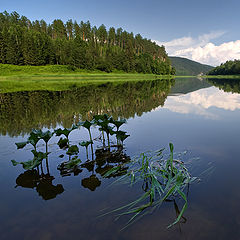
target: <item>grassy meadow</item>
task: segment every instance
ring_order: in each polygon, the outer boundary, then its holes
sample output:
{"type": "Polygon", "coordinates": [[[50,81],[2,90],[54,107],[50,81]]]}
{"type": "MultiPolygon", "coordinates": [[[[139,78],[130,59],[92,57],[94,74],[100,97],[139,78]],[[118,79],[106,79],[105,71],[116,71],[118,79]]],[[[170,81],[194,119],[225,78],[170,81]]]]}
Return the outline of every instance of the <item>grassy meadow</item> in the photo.
{"type": "Polygon", "coordinates": [[[98,71],[91,71],[79,69],[74,68],[70,66],[57,65],[37,66],[19,66],[4,64],[0,64],[0,93],[23,91],[43,90],[56,91],[72,89],[91,83],[92,84],[100,84],[106,82],[132,81],[147,80],[151,80],[164,78],[168,78],[171,76],[166,76],[150,74],[129,73],[119,72],[115,72],[109,73],[98,71]]]}

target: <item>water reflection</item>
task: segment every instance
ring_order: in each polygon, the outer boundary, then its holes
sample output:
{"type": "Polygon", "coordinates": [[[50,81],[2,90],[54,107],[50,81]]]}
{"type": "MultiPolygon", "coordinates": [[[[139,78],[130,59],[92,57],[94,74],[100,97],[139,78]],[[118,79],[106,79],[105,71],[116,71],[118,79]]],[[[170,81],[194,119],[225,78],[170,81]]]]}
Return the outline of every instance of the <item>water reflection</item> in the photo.
{"type": "Polygon", "coordinates": [[[176,77],[175,82],[171,89],[171,93],[169,94],[174,95],[185,94],[199,90],[199,89],[208,88],[212,86],[212,84],[203,79],[191,78],[177,78],[176,77]]]}
{"type": "Polygon", "coordinates": [[[140,115],[145,112],[150,111],[159,106],[163,106],[166,98],[170,91],[171,87],[174,83],[174,80],[165,80],[143,81],[136,81],[117,83],[109,83],[97,85],[90,85],[84,86],[78,89],[66,91],[57,91],[55,92],[45,91],[20,92],[0,94],[0,134],[5,135],[16,136],[22,134],[29,133],[32,128],[53,127],[54,129],[58,123],[65,127],[69,127],[75,122],[87,119],[96,114],[107,113],[115,118],[122,117],[127,118],[134,117],[135,114],[140,115]]]}
{"type": "Polygon", "coordinates": [[[87,188],[92,191],[96,191],[94,190],[101,185],[101,181],[96,177],[97,176],[93,174],[93,175],[90,176],[90,177],[82,179],[81,184],[84,188],[87,188]]]}
{"type": "Polygon", "coordinates": [[[210,87],[206,89],[202,89],[183,95],[173,96],[169,96],[164,106],[167,109],[173,112],[184,114],[190,114],[199,115],[209,119],[213,119],[215,120],[221,118],[214,109],[224,110],[229,111],[234,111],[240,109],[240,95],[237,93],[240,92],[240,87],[239,80],[235,80],[233,81],[229,79],[227,80],[220,79],[218,80],[208,80],[212,83],[225,91],[220,91],[214,87],[210,87]],[[233,94],[229,94],[230,91],[233,94]]]}
{"type": "MultiPolygon", "coordinates": [[[[131,135],[131,141],[128,141],[128,154],[145,147],[144,151],[162,146],[172,140],[180,150],[187,148],[192,150],[195,156],[199,156],[205,161],[214,161],[218,167],[211,180],[206,183],[202,183],[191,189],[189,209],[178,225],[184,235],[179,235],[175,228],[170,230],[166,229],[167,224],[177,216],[182,206],[182,202],[177,201],[178,206],[173,202],[165,203],[162,209],[145,218],[123,231],[118,231],[127,222],[114,222],[112,216],[103,218],[101,222],[96,218],[105,207],[119,207],[126,200],[126,196],[133,199],[138,192],[135,187],[130,190],[116,186],[106,189],[103,181],[109,183],[115,176],[103,177],[106,171],[112,169],[113,164],[121,166],[123,172],[126,165],[119,163],[112,163],[101,158],[101,155],[108,154],[105,150],[99,154],[96,150],[94,158],[85,162],[80,163],[78,167],[82,171],[77,174],[71,171],[71,177],[60,178],[63,192],[59,190],[53,202],[38,201],[34,196],[29,196],[22,188],[27,188],[35,194],[39,195],[39,200],[49,198],[46,191],[36,190],[40,182],[41,175],[36,172],[23,171],[16,180],[15,172],[17,169],[10,168],[9,159],[18,158],[22,155],[15,151],[14,140],[7,136],[1,136],[5,144],[2,148],[1,169],[1,188],[3,192],[1,204],[2,227],[0,235],[5,239],[31,239],[35,237],[39,239],[47,238],[53,239],[57,236],[62,239],[76,238],[80,232],[83,237],[89,239],[138,239],[150,237],[152,239],[238,239],[239,233],[239,219],[238,215],[240,196],[237,190],[239,163],[239,112],[225,111],[221,106],[217,106],[208,101],[209,106],[198,101],[193,104],[197,117],[193,118],[186,114],[184,118],[180,115],[163,109],[146,114],[141,118],[129,119],[128,128],[131,135]],[[199,117],[199,111],[205,110],[204,114],[218,114],[222,108],[222,118],[229,119],[228,121],[219,121],[217,125],[212,120],[199,117]],[[18,186],[18,191],[14,191],[15,179],[18,186]],[[143,131],[145,126],[148,131],[143,131]],[[10,155],[4,154],[8,151],[10,155]],[[223,195],[228,197],[222,199],[223,195]]],[[[1,111],[6,107],[0,106],[0,132],[15,134],[27,132],[32,126],[56,122],[71,123],[74,108],[69,110],[70,117],[60,108],[55,112],[48,111],[49,119],[47,115],[37,121],[39,114],[19,106],[23,111],[22,116],[20,112],[6,114],[1,111]],[[32,115],[29,121],[25,119],[27,113],[32,115]],[[5,132],[4,128],[3,123],[7,127],[5,132]],[[10,119],[16,116],[17,120],[10,119]],[[51,115],[54,119],[50,121],[51,115]]],[[[55,186],[61,185],[58,176],[61,172],[54,171],[56,167],[54,158],[63,152],[53,157],[49,154],[51,175],[47,176],[49,184],[55,186]],[[55,182],[52,180],[55,175],[55,182]]],[[[176,90],[174,94],[183,93],[188,97],[193,88],[184,88],[176,90]]],[[[194,113],[187,101],[178,102],[180,109],[185,109],[186,104],[189,112],[194,113]]],[[[196,93],[204,96],[204,91],[214,95],[213,87],[202,90],[196,89],[196,93]]],[[[233,87],[224,89],[226,91],[238,93],[234,84],[233,87]]],[[[169,97],[164,106],[170,106],[172,99],[179,97],[169,97]]],[[[50,189],[49,185],[42,183],[40,187],[50,189]]],[[[154,99],[150,93],[150,107],[154,99]]],[[[225,100],[232,96],[232,94],[227,94],[225,100]]],[[[203,168],[200,163],[198,170],[203,168]]],[[[85,156],[84,149],[81,154],[85,156]]],[[[219,96],[223,96],[221,90],[219,96]]],[[[71,106],[71,101],[67,101],[71,106]]],[[[78,111],[76,103],[76,113],[78,111]]],[[[64,161],[59,158],[59,162],[64,161]]]]}
{"type": "Polygon", "coordinates": [[[64,191],[62,184],[53,185],[52,181],[56,179],[48,173],[46,174],[39,174],[37,170],[33,169],[35,170],[28,170],[18,176],[16,180],[16,187],[29,188],[35,189],[38,193],[44,200],[48,200],[56,198],[56,196],[63,193],[64,191]]]}
{"type": "Polygon", "coordinates": [[[110,150],[104,148],[96,149],[95,154],[95,160],[87,160],[83,163],[75,166],[69,169],[64,166],[65,162],[62,163],[57,167],[60,172],[61,176],[69,176],[73,173],[74,177],[81,173],[85,169],[91,174],[90,176],[82,179],[80,184],[85,188],[87,188],[92,191],[96,191],[94,190],[101,185],[101,180],[96,176],[98,175],[102,178],[114,178],[123,175],[127,173],[128,168],[125,164],[131,160],[129,156],[125,153],[123,147],[117,147],[119,148],[110,150]],[[116,171],[105,176],[105,174],[115,167],[119,167],[118,171],[116,171]]]}
{"type": "Polygon", "coordinates": [[[208,82],[213,85],[217,87],[225,92],[238,93],[239,95],[240,91],[240,79],[215,79],[211,78],[207,80],[209,81],[208,82]]]}
{"type": "MultiPolygon", "coordinates": [[[[128,167],[124,165],[130,161],[130,157],[125,154],[123,148],[119,148],[111,150],[102,148],[100,149],[96,149],[95,154],[96,158],[91,161],[87,159],[84,163],[75,165],[70,168],[67,168],[66,165],[71,159],[67,162],[63,162],[59,165],[57,169],[59,170],[62,177],[71,176],[71,175],[78,176],[85,169],[92,174],[88,177],[81,179],[81,184],[84,188],[88,188],[89,190],[93,191],[101,185],[101,180],[97,176],[98,174],[101,178],[105,178],[105,174],[113,168],[115,167],[119,167],[118,171],[107,175],[106,178],[110,178],[120,176],[126,174],[128,167]]],[[[39,169],[34,169],[32,170],[28,170],[18,176],[16,180],[16,187],[31,188],[36,190],[41,197],[45,200],[53,199],[58,195],[64,192],[64,188],[61,184],[53,185],[52,181],[55,179],[50,173],[44,174],[43,169],[41,174],[39,173],[39,169]]]]}

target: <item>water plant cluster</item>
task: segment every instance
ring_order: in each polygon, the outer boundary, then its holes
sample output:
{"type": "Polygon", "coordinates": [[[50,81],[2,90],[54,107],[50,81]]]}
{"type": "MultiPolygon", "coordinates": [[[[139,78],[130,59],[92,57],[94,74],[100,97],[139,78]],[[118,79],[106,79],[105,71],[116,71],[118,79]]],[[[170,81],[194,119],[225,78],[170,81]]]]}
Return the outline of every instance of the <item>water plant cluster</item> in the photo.
{"type": "MultiPolygon", "coordinates": [[[[70,128],[59,128],[52,131],[33,130],[26,141],[16,143],[17,148],[21,149],[29,144],[33,146],[33,159],[25,162],[19,162],[12,160],[13,165],[21,164],[26,171],[18,177],[16,181],[19,186],[35,188],[44,199],[50,199],[63,192],[63,187],[59,185],[55,186],[52,183],[53,177],[50,176],[48,162],[48,154],[49,156],[48,145],[49,141],[54,135],[60,137],[57,143],[60,149],[68,156],[68,160],[58,165],[58,169],[63,176],[77,175],[82,172],[84,168],[91,172],[90,177],[84,178],[81,183],[83,187],[93,191],[102,184],[96,174],[98,174],[103,178],[116,178],[115,182],[129,183],[131,186],[141,183],[143,194],[133,202],[116,209],[110,212],[118,212],[118,216],[131,214],[131,217],[126,226],[132,223],[139,218],[159,207],[164,201],[174,201],[175,205],[177,199],[183,200],[183,208],[179,211],[176,219],[169,227],[173,226],[183,218],[183,214],[187,207],[187,195],[186,191],[188,187],[196,178],[191,176],[184,163],[180,160],[179,156],[175,159],[173,151],[173,144],[169,143],[170,149],[170,155],[163,154],[164,148],[154,152],[142,153],[137,157],[132,159],[123,152],[123,144],[125,140],[129,135],[124,131],[120,130],[121,126],[126,123],[126,119],[121,119],[115,120],[106,114],[102,115],[95,115],[91,121],[79,122],[70,128]],[[80,128],[84,128],[88,131],[89,139],[72,144],[69,137],[71,132],[80,128]],[[86,160],[84,163],[79,157],[80,147],[85,148],[86,156],[86,160]],[[43,140],[45,144],[45,152],[38,151],[37,145],[40,140],[43,140]],[[98,137],[93,138],[92,127],[97,127],[99,131],[98,137]],[[95,159],[94,156],[93,144],[97,141],[102,145],[95,149],[95,159]],[[43,160],[46,159],[47,174],[43,174],[43,160]],[[92,156],[91,161],[89,156],[91,153],[92,156]]],[[[63,158],[65,154],[62,154],[58,157],[63,158]]]]}
{"type": "Polygon", "coordinates": [[[48,168],[48,163],[47,158],[50,153],[48,150],[48,143],[51,138],[55,135],[60,137],[58,144],[59,148],[66,150],[66,153],[69,157],[69,161],[64,163],[64,167],[68,169],[72,169],[82,162],[78,157],[79,149],[80,147],[84,147],[86,150],[86,156],[89,160],[88,147],[90,144],[93,155],[93,142],[94,140],[92,136],[91,129],[93,126],[97,126],[101,134],[100,138],[102,143],[102,148],[107,148],[109,151],[111,147],[110,136],[116,135],[116,143],[114,146],[121,148],[125,139],[129,136],[125,131],[121,131],[120,128],[126,121],[125,119],[115,120],[111,117],[106,114],[101,115],[95,115],[91,121],[80,122],[70,128],[66,128],[62,129],[61,128],[55,129],[52,132],[48,130],[49,131],[44,132],[41,130],[32,130],[29,137],[28,137],[27,141],[21,142],[16,143],[17,148],[20,149],[24,148],[26,145],[31,144],[33,147],[32,154],[33,152],[33,159],[28,161],[23,162],[19,162],[12,160],[14,166],[21,164],[25,170],[32,170],[36,168],[39,170],[39,165],[43,169],[42,163],[45,158],[46,160],[47,170],[48,168]],[[81,142],[77,145],[71,145],[70,141],[69,136],[72,131],[80,128],[81,127],[87,129],[89,134],[89,139],[81,142]],[[37,151],[37,145],[40,140],[44,140],[46,149],[45,152],[37,151]],[[71,158],[74,154],[75,156],[71,158]]]}
{"type": "MultiPolygon", "coordinates": [[[[180,154],[175,160],[173,150],[174,148],[172,143],[169,144],[170,150],[170,155],[166,157],[163,153],[164,149],[161,149],[155,152],[142,153],[128,164],[128,169],[115,183],[119,181],[126,184],[134,185],[138,183],[142,183],[143,194],[133,202],[116,209],[110,212],[118,212],[117,216],[119,217],[123,215],[132,215],[126,226],[133,223],[134,221],[148,213],[150,213],[160,206],[165,201],[174,201],[179,198],[184,202],[182,209],[178,211],[178,215],[174,222],[169,225],[168,228],[179,222],[182,217],[183,219],[183,214],[186,209],[188,204],[186,191],[190,183],[194,182],[197,178],[191,176],[183,161],[179,160],[180,154]]],[[[118,166],[108,171],[105,175],[105,177],[119,170],[118,166]]]]}

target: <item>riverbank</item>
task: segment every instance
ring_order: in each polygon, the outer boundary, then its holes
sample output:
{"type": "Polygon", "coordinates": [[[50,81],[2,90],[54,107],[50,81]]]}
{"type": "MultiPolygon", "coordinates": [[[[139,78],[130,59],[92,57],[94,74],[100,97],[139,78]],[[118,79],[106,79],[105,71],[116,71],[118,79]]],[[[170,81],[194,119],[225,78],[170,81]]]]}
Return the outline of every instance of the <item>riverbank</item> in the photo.
{"type": "Polygon", "coordinates": [[[59,91],[77,88],[84,85],[91,84],[103,84],[107,82],[137,81],[143,80],[166,79],[173,78],[173,76],[165,75],[143,74],[137,73],[133,73],[115,72],[109,73],[98,71],[91,71],[79,69],[72,68],[71,66],[51,65],[47,66],[19,66],[4,64],[0,64],[0,93],[23,91],[50,90],[48,91],[59,91]]]}

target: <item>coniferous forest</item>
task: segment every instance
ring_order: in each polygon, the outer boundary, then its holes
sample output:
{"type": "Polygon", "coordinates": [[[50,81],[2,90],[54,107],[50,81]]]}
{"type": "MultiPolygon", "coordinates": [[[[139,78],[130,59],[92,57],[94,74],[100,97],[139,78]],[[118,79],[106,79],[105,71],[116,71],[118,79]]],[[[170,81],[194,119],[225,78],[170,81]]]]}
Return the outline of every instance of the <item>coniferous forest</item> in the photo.
{"type": "Polygon", "coordinates": [[[55,19],[50,25],[43,20],[30,21],[27,17],[21,16],[16,12],[10,13],[6,12],[0,13],[0,63],[4,64],[25,65],[45,65],[49,64],[66,65],[70,65],[73,69],[77,68],[110,72],[114,70],[119,70],[127,72],[131,72],[161,74],[175,74],[175,69],[171,67],[171,64],[166,52],[164,46],[159,46],[150,40],[142,37],[140,34],[135,35],[127,32],[120,28],[110,27],[108,30],[103,24],[99,27],[91,26],[90,22],[77,22],[69,19],[66,23],[59,19],[55,19]]]}

